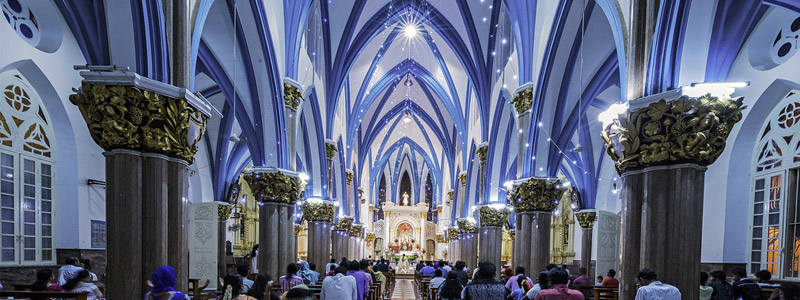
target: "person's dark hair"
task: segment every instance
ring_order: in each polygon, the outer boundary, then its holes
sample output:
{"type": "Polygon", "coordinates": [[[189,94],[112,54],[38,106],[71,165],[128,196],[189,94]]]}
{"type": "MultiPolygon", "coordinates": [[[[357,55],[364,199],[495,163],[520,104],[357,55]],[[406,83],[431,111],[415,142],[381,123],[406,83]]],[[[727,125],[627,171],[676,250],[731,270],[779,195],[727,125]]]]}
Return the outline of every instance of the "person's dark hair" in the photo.
{"type": "Polygon", "coordinates": [[[601,281],[603,280],[603,276],[597,276],[597,278],[600,282],[601,281]]]}
{"type": "Polygon", "coordinates": [[[732,271],[732,274],[741,278],[747,278],[747,272],[745,269],[741,268],[737,268],[732,271]]]}
{"type": "Polygon", "coordinates": [[[334,270],[338,267],[334,264],[333,264],[331,265],[330,266],[329,272],[330,271],[336,271],[334,270]]]}
{"type": "Polygon", "coordinates": [[[286,275],[287,279],[289,279],[298,272],[298,268],[296,264],[292,263],[289,263],[286,268],[287,271],[286,275]]]}
{"type": "Polygon", "coordinates": [[[369,266],[369,262],[366,260],[361,260],[359,264],[360,264],[360,269],[363,270],[367,270],[369,266]]]}
{"type": "Polygon", "coordinates": [[[515,268],[515,273],[516,275],[525,274],[525,268],[521,266],[519,266],[515,268]]]}
{"type": "Polygon", "coordinates": [[[548,272],[549,279],[549,281],[552,285],[563,284],[567,284],[569,281],[569,275],[566,269],[556,267],[548,272]]]}
{"type": "Polygon", "coordinates": [[[525,276],[518,276],[517,279],[517,283],[519,287],[520,288],[521,288],[523,293],[527,292],[528,287],[525,284],[526,279],[527,281],[527,277],[525,276]]]}
{"type": "Polygon", "coordinates": [[[309,266],[309,270],[314,271],[316,271],[316,264],[312,263],[310,263],[309,266]]]}
{"type": "Polygon", "coordinates": [[[757,278],[763,281],[768,281],[771,279],[772,275],[768,270],[761,270],[757,272],[756,271],[755,275],[757,278]]]}
{"type": "Polygon", "coordinates": [[[236,297],[237,296],[241,293],[241,279],[242,278],[237,275],[229,274],[231,275],[226,275],[223,279],[224,286],[223,291],[225,291],[229,285],[230,287],[231,285],[232,296],[236,297]]]}
{"type": "Polygon", "coordinates": [[[336,259],[335,258],[331,258],[330,263],[336,263],[336,259]]]}
{"type": "Polygon", "coordinates": [[[66,257],[65,264],[68,265],[73,265],[77,262],[77,258],[75,257],[68,257],[67,259],[66,257]]]}
{"type": "Polygon", "coordinates": [[[558,267],[556,264],[547,264],[545,268],[545,270],[549,271],[558,267]]]}
{"type": "Polygon", "coordinates": [[[428,266],[432,266],[433,265],[431,261],[427,261],[425,264],[428,266]]]}
{"type": "Polygon", "coordinates": [[[285,298],[286,299],[306,299],[312,297],[315,293],[307,288],[303,288],[293,287],[286,293],[285,298]]]}
{"type": "Polygon", "coordinates": [[[455,269],[459,270],[463,270],[463,269],[465,266],[466,265],[465,262],[461,261],[457,261],[455,265],[455,269]]]}
{"type": "Polygon", "coordinates": [[[443,276],[442,271],[441,269],[436,269],[434,272],[434,277],[441,277],[443,276]]]}
{"type": "Polygon", "coordinates": [[[784,298],[782,299],[786,299],[795,300],[800,299],[800,290],[797,285],[788,283],[782,283],[779,288],[783,293],[784,294],[784,298]]]}
{"type": "Polygon", "coordinates": [[[256,254],[256,252],[259,248],[259,244],[255,244],[252,248],[249,255],[252,257],[254,257],[256,254]]]}
{"type": "Polygon", "coordinates": [[[721,281],[725,282],[727,278],[727,274],[724,271],[720,270],[716,270],[718,271],[712,271],[710,275],[714,277],[715,281],[721,281]]]}
{"type": "Polygon", "coordinates": [[[80,263],[82,264],[84,269],[91,271],[92,267],[92,265],[91,260],[86,258],[81,258],[83,259],[79,259],[80,263]]]}
{"type": "Polygon", "coordinates": [[[247,277],[247,276],[249,272],[249,267],[246,265],[238,265],[236,271],[237,269],[237,274],[241,276],[242,277],[247,277]]]}
{"type": "Polygon", "coordinates": [[[347,266],[348,266],[348,270],[351,270],[356,271],[360,270],[360,263],[357,261],[351,261],[353,262],[349,262],[347,266]]]}
{"type": "Polygon", "coordinates": [[[549,287],[549,275],[547,271],[543,271],[539,273],[537,280],[542,290],[550,288],[549,287]]]}
{"type": "Polygon", "coordinates": [[[581,275],[587,275],[588,273],[588,272],[587,268],[579,268],[579,270],[578,274],[581,275]]]}
{"type": "Polygon", "coordinates": [[[487,262],[482,262],[478,264],[478,270],[477,275],[479,278],[486,279],[493,279],[495,275],[496,271],[496,267],[494,264],[487,262]]]}
{"type": "Polygon", "coordinates": [[[346,275],[348,268],[345,266],[341,265],[335,269],[335,273],[337,274],[341,274],[346,275]]]}
{"type": "Polygon", "coordinates": [[[613,269],[609,269],[608,273],[607,271],[607,276],[612,278],[615,277],[616,273],[617,272],[613,269]]]}
{"type": "Polygon", "coordinates": [[[342,260],[340,261],[345,262],[347,261],[347,258],[346,257],[342,257],[342,260]]]}
{"type": "Polygon", "coordinates": [[[454,273],[448,273],[447,277],[445,281],[440,289],[440,294],[441,298],[445,298],[446,299],[451,298],[456,299],[460,299],[461,297],[462,286],[461,285],[456,274],[454,273]]]}
{"type": "Polygon", "coordinates": [[[62,287],[65,291],[67,291],[75,289],[82,280],[89,280],[90,278],[90,274],[88,270],[82,270],[73,278],[68,280],[62,287]]]}
{"type": "Polygon", "coordinates": [[[700,275],[700,284],[701,286],[705,286],[708,280],[709,276],[709,274],[705,272],[701,272],[700,275]]]}
{"type": "Polygon", "coordinates": [[[263,300],[264,295],[267,289],[268,282],[271,281],[271,277],[266,274],[259,274],[254,282],[252,287],[248,290],[247,295],[255,298],[258,300],[263,300]]]}
{"type": "Polygon", "coordinates": [[[36,281],[31,284],[31,291],[44,291],[48,286],[49,281],[53,278],[53,273],[51,269],[39,269],[36,274],[36,281]]]}
{"type": "Polygon", "coordinates": [[[386,262],[386,260],[382,258],[380,261],[380,262],[385,264],[386,262]]]}
{"type": "Polygon", "coordinates": [[[638,279],[642,279],[652,281],[657,280],[657,274],[653,270],[645,268],[646,269],[641,269],[638,273],[636,277],[638,279]]]}

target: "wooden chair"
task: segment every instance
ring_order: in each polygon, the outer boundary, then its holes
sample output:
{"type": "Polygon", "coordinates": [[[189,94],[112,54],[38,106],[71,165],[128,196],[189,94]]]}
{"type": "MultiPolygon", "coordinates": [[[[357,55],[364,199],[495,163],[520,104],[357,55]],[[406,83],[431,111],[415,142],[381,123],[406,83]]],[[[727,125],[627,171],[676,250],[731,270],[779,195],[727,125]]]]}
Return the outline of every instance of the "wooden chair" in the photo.
{"type": "Polygon", "coordinates": [[[619,300],[618,291],[618,287],[608,287],[598,286],[593,289],[593,300],[619,300]]]}
{"type": "Polygon", "coordinates": [[[434,288],[429,288],[429,290],[430,300],[438,300],[438,289],[434,288]]]}
{"type": "Polygon", "coordinates": [[[32,299],[40,299],[57,298],[68,299],[87,300],[88,292],[75,293],[67,292],[46,292],[20,291],[0,291],[0,297],[10,297],[32,299]]]}

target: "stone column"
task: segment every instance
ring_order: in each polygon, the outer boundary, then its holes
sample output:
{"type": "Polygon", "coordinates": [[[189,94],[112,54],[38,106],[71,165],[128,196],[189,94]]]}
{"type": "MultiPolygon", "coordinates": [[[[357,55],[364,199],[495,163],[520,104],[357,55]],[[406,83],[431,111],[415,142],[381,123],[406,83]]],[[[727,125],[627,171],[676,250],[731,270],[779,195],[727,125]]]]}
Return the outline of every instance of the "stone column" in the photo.
{"type": "Polygon", "coordinates": [[[217,233],[219,237],[217,247],[217,277],[227,274],[226,270],[227,256],[225,247],[226,243],[227,221],[229,218],[234,207],[235,206],[222,202],[218,202],[220,203],[218,209],[218,222],[217,233]]]}
{"type": "Polygon", "coordinates": [[[351,258],[350,257],[348,252],[350,248],[349,245],[349,231],[352,225],[353,219],[349,217],[340,216],[338,221],[334,225],[332,236],[332,241],[333,249],[332,256],[338,261],[345,257],[351,258]]]}
{"type": "Polygon", "coordinates": [[[461,244],[462,252],[462,260],[466,262],[469,267],[473,270],[477,265],[477,253],[478,241],[477,237],[478,229],[474,220],[470,218],[463,218],[456,221],[462,234],[461,244]]]}
{"type": "Polygon", "coordinates": [[[526,246],[530,254],[528,261],[522,260],[528,258],[528,254],[521,254],[516,257],[522,261],[516,264],[525,267],[532,274],[544,269],[549,262],[550,254],[550,227],[552,220],[552,212],[564,192],[559,181],[555,178],[544,178],[533,177],[515,181],[513,187],[508,190],[508,198],[514,207],[520,222],[518,229],[524,232],[517,232],[516,239],[518,249],[525,252],[526,246]]]}
{"type": "Polygon", "coordinates": [[[350,256],[348,256],[348,259],[353,260],[360,260],[364,257],[361,257],[362,253],[362,248],[359,244],[357,240],[361,238],[363,231],[363,224],[353,224],[349,231],[349,238],[350,256]]]}
{"type": "MultiPolygon", "coordinates": [[[[84,67],[82,86],[70,99],[79,109],[95,142],[105,150],[106,161],[107,201],[106,217],[109,237],[107,243],[108,267],[107,293],[109,299],[140,298],[149,288],[144,283],[154,269],[163,264],[171,263],[181,278],[188,276],[186,225],[186,173],[179,170],[192,162],[210,114],[210,106],[206,100],[198,97],[185,89],[142,77],[124,68],[105,66],[84,67]]],[[[188,284],[184,279],[180,284],[188,284]]]]}
{"type": "Polygon", "coordinates": [[[329,262],[331,253],[331,238],[332,222],[334,214],[335,202],[318,199],[310,199],[303,202],[300,206],[303,212],[304,217],[308,222],[308,262],[316,264],[318,266],[324,266],[329,262]]]}
{"type": "Polygon", "coordinates": [[[304,183],[298,179],[298,174],[292,171],[269,167],[255,167],[243,176],[253,192],[254,199],[259,202],[259,243],[258,268],[260,272],[270,274],[278,274],[285,272],[285,268],[296,254],[293,248],[293,238],[294,228],[293,217],[295,204],[299,200],[304,183]]]}
{"type": "Polygon", "coordinates": [[[349,215],[355,218],[356,214],[355,210],[357,206],[356,203],[356,196],[355,191],[353,185],[354,173],[349,170],[345,170],[346,187],[347,191],[346,192],[346,201],[345,201],[348,212],[349,215]]]}
{"type": "MultiPolygon", "coordinates": [[[[286,129],[288,153],[292,154],[296,153],[297,128],[299,127],[300,118],[302,111],[302,106],[304,99],[303,93],[301,88],[301,84],[289,78],[284,78],[283,85],[284,111],[284,115],[286,123],[286,129]]],[[[297,170],[296,163],[296,155],[289,155],[290,170],[295,171],[297,170]]]]}
{"type": "Polygon", "coordinates": [[[500,275],[502,268],[502,255],[503,233],[503,227],[507,221],[511,211],[510,207],[502,204],[483,205],[478,209],[480,226],[479,231],[479,261],[493,263],[497,268],[496,275],[500,275]]]}
{"type": "MultiPolygon", "coordinates": [[[[515,112],[515,123],[518,130],[518,141],[527,141],[530,127],[531,109],[533,101],[533,88],[534,84],[531,81],[522,85],[514,92],[514,96],[510,102],[514,106],[515,112]]],[[[517,162],[516,178],[523,177],[524,167],[525,163],[520,163],[526,161],[525,155],[526,151],[526,146],[524,142],[519,142],[517,152],[517,162]]]]}
{"type": "Polygon", "coordinates": [[[446,237],[449,241],[448,252],[448,260],[453,263],[460,260],[459,255],[457,243],[458,241],[458,235],[459,235],[457,227],[448,227],[446,237]]]}
{"type": "Polygon", "coordinates": [[[328,191],[327,199],[334,200],[333,193],[333,178],[334,174],[333,163],[334,158],[338,150],[333,140],[326,139],[325,144],[326,157],[327,165],[327,179],[328,177],[327,186],[327,193],[328,191]]]}
{"type": "Polygon", "coordinates": [[[594,279],[590,265],[591,265],[593,234],[593,225],[596,219],[596,212],[592,211],[582,211],[575,214],[577,220],[581,227],[582,237],[580,265],[581,268],[585,268],[589,273],[586,275],[594,279]]]}
{"type": "MultiPolygon", "coordinates": [[[[294,244],[293,242],[294,248],[294,253],[292,259],[294,261],[299,261],[298,252],[299,254],[299,238],[300,234],[302,231],[302,225],[300,224],[294,224],[294,244]]],[[[317,266],[317,271],[323,274],[327,272],[327,270],[323,271],[325,272],[320,272],[320,270],[326,266],[322,265],[324,266],[317,266]]]]}
{"type": "Polygon", "coordinates": [[[516,212],[515,225],[515,236],[513,258],[513,267],[524,266],[527,273],[534,274],[540,270],[528,270],[530,259],[530,233],[532,214],[533,213],[525,211],[521,212],[516,212]]]}
{"type": "Polygon", "coordinates": [[[673,91],[631,101],[627,112],[613,112],[615,118],[604,123],[602,135],[608,146],[607,153],[614,161],[623,183],[622,195],[623,211],[621,298],[630,298],[635,294],[634,271],[638,268],[651,268],[658,274],[661,281],[674,285],[681,291],[683,299],[698,300],[697,285],[700,268],[700,252],[702,237],[702,215],[705,169],[723,152],[730,129],[741,119],[742,98],[733,100],[723,95],[718,97],[707,94],[698,98],[692,98],[684,95],[684,89],[673,91]]]}
{"type": "Polygon", "coordinates": [[[168,199],[167,203],[169,215],[167,225],[168,237],[167,241],[168,257],[168,264],[174,267],[176,274],[176,289],[183,291],[188,290],[189,286],[188,282],[189,276],[188,220],[189,189],[188,178],[189,167],[185,160],[170,158],[167,167],[167,177],[168,199]]]}
{"type": "Polygon", "coordinates": [[[482,142],[476,150],[476,154],[478,154],[479,159],[479,163],[478,198],[478,203],[488,203],[488,199],[484,199],[484,189],[486,170],[486,163],[488,152],[488,142],[482,142]]]}

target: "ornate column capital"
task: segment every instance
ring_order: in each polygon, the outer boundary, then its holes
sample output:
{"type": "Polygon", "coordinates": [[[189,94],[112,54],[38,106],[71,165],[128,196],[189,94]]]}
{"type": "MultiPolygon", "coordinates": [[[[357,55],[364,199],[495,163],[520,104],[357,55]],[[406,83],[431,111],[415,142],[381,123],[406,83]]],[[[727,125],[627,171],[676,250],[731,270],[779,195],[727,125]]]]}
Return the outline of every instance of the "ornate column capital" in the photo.
{"type": "Polygon", "coordinates": [[[333,220],[335,203],[331,201],[327,201],[319,199],[308,199],[300,203],[300,209],[302,210],[304,218],[309,221],[318,221],[329,222],[333,220]]]}
{"type": "MultiPolygon", "coordinates": [[[[713,163],[723,151],[726,145],[726,140],[733,126],[742,118],[743,98],[730,99],[714,97],[709,94],[695,98],[683,95],[682,89],[631,101],[630,108],[614,116],[604,127],[602,134],[607,146],[607,153],[614,161],[618,173],[654,166],[672,165],[683,163],[695,163],[702,166],[707,166],[713,163]]],[[[613,115],[613,110],[606,113],[613,115]]]]}
{"type": "Polygon", "coordinates": [[[437,243],[447,243],[447,239],[445,238],[444,234],[436,234],[435,238],[437,243]]]}
{"type": "Polygon", "coordinates": [[[459,232],[458,227],[449,227],[446,232],[448,240],[452,241],[457,239],[459,232]]]}
{"type": "Polygon", "coordinates": [[[352,183],[354,178],[354,174],[353,171],[349,170],[346,170],[345,172],[346,182],[348,185],[352,183]]]}
{"type": "Polygon", "coordinates": [[[367,234],[366,232],[365,239],[366,241],[371,242],[375,240],[376,238],[376,237],[375,233],[369,232],[367,234]]]}
{"type": "Polygon", "coordinates": [[[530,177],[532,178],[517,180],[513,187],[507,190],[508,199],[518,212],[531,211],[552,211],[556,206],[562,197],[565,190],[561,186],[560,181],[555,178],[546,178],[530,177]]]}
{"type": "Polygon", "coordinates": [[[218,205],[218,220],[220,221],[224,221],[228,220],[232,211],[234,207],[233,205],[219,204],[218,205]]]}
{"type": "Polygon", "coordinates": [[[489,205],[480,206],[478,210],[479,216],[479,222],[481,227],[488,226],[496,226],[500,227],[505,225],[512,210],[509,206],[501,204],[493,204],[489,205]]]}
{"type": "Polygon", "coordinates": [[[459,181],[461,186],[463,187],[467,186],[466,185],[467,172],[463,172],[459,174],[458,177],[457,177],[459,181]]]}
{"type": "Polygon", "coordinates": [[[592,228],[594,223],[596,219],[596,212],[592,211],[586,211],[584,212],[579,212],[575,214],[576,218],[578,222],[582,228],[592,228]]]}
{"type": "Polygon", "coordinates": [[[284,94],[283,97],[285,106],[297,110],[304,100],[305,100],[301,89],[300,84],[295,81],[288,78],[284,78],[283,89],[284,94]]]}
{"type": "Polygon", "coordinates": [[[353,218],[346,216],[341,216],[337,219],[339,220],[334,224],[333,229],[335,231],[349,231],[351,226],[353,222],[353,218]]]}
{"type": "Polygon", "coordinates": [[[295,172],[276,168],[266,167],[268,168],[257,167],[243,176],[250,187],[256,200],[261,203],[270,202],[290,204],[294,204],[300,199],[301,193],[304,187],[304,183],[299,178],[299,174],[295,172]]]}
{"type": "Polygon", "coordinates": [[[294,235],[296,236],[300,234],[302,230],[302,225],[298,224],[294,224],[294,235]]]}
{"type": "Polygon", "coordinates": [[[514,229],[512,229],[507,231],[511,241],[514,241],[515,240],[516,230],[514,229]]]}
{"type": "Polygon", "coordinates": [[[447,199],[446,205],[451,205],[452,201],[454,198],[454,190],[451,190],[447,192],[448,201],[447,199]]]}
{"type": "Polygon", "coordinates": [[[207,100],[190,92],[184,88],[179,88],[147,78],[142,77],[133,72],[120,70],[110,67],[94,67],[89,71],[84,71],[80,73],[84,79],[80,88],[70,97],[70,102],[77,106],[87,125],[91,138],[104,150],[124,149],[162,154],[183,159],[192,164],[197,148],[197,144],[201,139],[211,112],[211,107],[207,100]]]}
{"type": "Polygon", "coordinates": [[[468,218],[457,219],[457,224],[460,231],[466,233],[477,233],[478,229],[475,222],[472,220],[468,218]]]}
{"type": "Polygon", "coordinates": [[[338,151],[337,147],[336,146],[332,141],[326,141],[325,145],[326,157],[329,159],[333,159],[336,154],[338,151]]]}
{"type": "Polygon", "coordinates": [[[362,224],[353,224],[350,228],[348,234],[352,237],[361,237],[364,229],[362,224]]]}
{"type": "Polygon", "coordinates": [[[510,102],[514,107],[517,114],[521,114],[526,112],[530,110],[532,106],[533,100],[533,87],[528,85],[524,85],[518,88],[510,102]]]}
{"type": "Polygon", "coordinates": [[[488,152],[488,142],[484,142],[476,149],[476,153],[479,157],[479,159],[481,162],[485,162],[487,158],[488,152]]]}

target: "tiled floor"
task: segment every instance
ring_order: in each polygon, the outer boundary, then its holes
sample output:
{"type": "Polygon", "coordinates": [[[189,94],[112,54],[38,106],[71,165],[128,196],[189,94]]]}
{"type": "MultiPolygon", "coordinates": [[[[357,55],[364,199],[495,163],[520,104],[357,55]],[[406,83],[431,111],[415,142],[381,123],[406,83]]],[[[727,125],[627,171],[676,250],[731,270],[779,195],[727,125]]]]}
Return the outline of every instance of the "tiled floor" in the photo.
{"type": "Polygon", "coordinates": [[[415,287],[413,281],[409,279],[398,279],[395,284],[396,285],[391,298],[393,300],[414,300],[418,299],[415,292],[415,287]]]}

